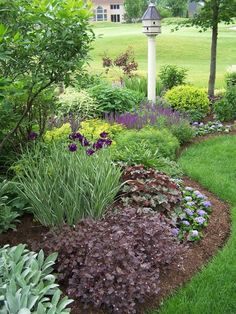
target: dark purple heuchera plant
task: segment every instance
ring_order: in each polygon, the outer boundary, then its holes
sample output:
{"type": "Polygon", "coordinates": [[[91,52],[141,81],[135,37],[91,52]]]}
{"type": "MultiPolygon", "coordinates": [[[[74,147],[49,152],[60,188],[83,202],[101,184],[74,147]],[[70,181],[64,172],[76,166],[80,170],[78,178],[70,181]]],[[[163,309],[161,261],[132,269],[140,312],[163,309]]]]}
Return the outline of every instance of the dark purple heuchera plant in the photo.
{"type": "Polygon", "coordinates": [[[137,313],[137,305],[144,302],[147,296],[152,297],[158,295],[160,288],[160,273],[164,271],[175,262],[179,262],[179,258],[183,251],[183,247],[173,235],[171,229],[162,217],[158,214],[148,214],[138,213],[135,209],[127,208],[115,214],[111,214],[101,221],[95,221],[87,219],[81,222],[72,229],[66,225],[56,234],[52,232],[48,234],[40,245],[48,253],[55,251],[59,253],[56,267],[59,274],[59,279],[68,287],[67,292],[71,297],[78,299],[86,305],[92,305],[96,308],[105,307],[109,313],[137,313]]]}
{"type": "MultiPolygon", "coordinates": [[[[82,147],[86,147],[86,154],[89,156],[93,155],[95,152],[103,148],[105,148],[111,145],[112,144],[112,140],[108,138],[108,134],[107,132],[103,132],[100,134],[100,138],[94,143],[90,143],[82,134],[78,132],[74,132],[69,135],[69,139],[73,141],[78,141],[81,145],[82,147]]],[[[70,143],[68,146],[69,151],[73,152],[77,151],[78,148],[76,143],[70,143]]]]}

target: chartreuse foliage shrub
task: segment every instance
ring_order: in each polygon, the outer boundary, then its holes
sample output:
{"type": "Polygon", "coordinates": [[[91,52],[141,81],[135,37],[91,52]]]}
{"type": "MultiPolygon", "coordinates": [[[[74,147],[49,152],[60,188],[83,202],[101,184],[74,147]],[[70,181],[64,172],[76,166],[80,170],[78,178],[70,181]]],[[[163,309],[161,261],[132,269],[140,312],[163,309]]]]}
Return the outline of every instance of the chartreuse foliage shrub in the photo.
{"type": "Polygon", "coordinates": [[[171,134],[167,129],[162,129],[160,130],[152,127],[148,127],[140,130],[139,131],[135,130],[128,130],[122,133],[116,137],[116,148],[122,152],[127,148],[131,147],[136,144],[141,145],[150,150],[153,155],[157,154],[163,157],[169,157],[174,159],[176,151],[179,147],[179,143],[176,137],[171,134]]]}
{"type": "Polygon", "coordinates": [[[184,112],[188,113],[193,121],[197,121],[202,119],[209,111],[209,107],[210,103],[208,99],[207,92],[203,89],[192,86],[183,85],[181,86],[177,86],[172,88],[171,90],[167,91],[164,97],[171,105],[175,109],[184,112]]]}
{"type": "MultiPolygon", "coordinates": [[[[116,123],[110,124],[107,122],[103,120],[99,119],[90,119],[83,121],[80,123],[80,127],[78,131],[84,135],[84,136],[90,140],[92,140],[97,139],[102,132],[106,132],[109,134],[109,138],[113,139],[114,137],[125,129],[125,127],[120,124],[116,123]]],[[[50,130],[45,133],[44,140],[48,143],[54,140],[63,140],[65,141],[67,139],[71,132],[71,127],[69,123],[64,123],[61,127],[50,130]]]]}
{"type": "Polygon", "coordinates": [[[227,90],[223,99],[219,101],[214,104],[214,112],[216,116],[216,118],[220,120],[221,121],[229,121],[235,119],[236,119],[236,86],[231,85],[227,90]]]}
{"type": "Polygon", "coordinates": [[[113,87],[109,85],[101,84],[103,85],[98,85],[91,88],[89,90],[90,95],[98,102],[98,107],[100,111],[105,113],[116,112],[124,112],[132,110],[135,107],[143,100],[144,96],[138,92],[125,88],[113,87]]]}
{"type": "Polygon", "coordinates": [[[20,244],[20,245],[12,247],[7,246],[0,248],[0,313],[9,314],[50,314],[63,314],[70,313],[70,311],[67,307],[72,301],[65,297],[61,300],[61,292],[55,282],[56,278],[52,273],[54,264],[57,257],[57,253],[53,253],[45,259],[42,249],[39,253],[31,252],[26,249],[25,245],[20,244]]]}
{"type": "Polygon", "coordinates": [[[77,298],[86,305],[92,305],[99,309],[103,306],[110,313],[136,313],[138,303],[143,303],[147,296],[154,297],[160,292],[160,284],[159,275],[183,253],[182,248],[174,238],[170,228],[165,221],[158,214],[154,215],[137,213],[136,209],[125,209],[100,220],[96,221],[87,219],[77,225],[72,229],[64,225],[59,232],[48,234],[45,240],[40,244],[48,253],[56,251],[59,253],[57,267],[59,277],[68,287],[68,292],[71,297],[77,298]]]}
{"type": "Polygon", "coordinates": [[[44,139],[46,143],[48,143],[55,140],[66,140],[71,132],[71,127],[69,123],[65,123],[65,124],[58,128],[54,128],[51,130],[46,131],[45,136],[44,134],[44,139]]]}
{"type": "Polygon", "coordinates": [[[67,147],[63,144],[53,142],[45,148],[41,145],[37,145],[34,149],[25,153],[20,162],[22,170],[16,174],[16,185],[20,195],[24,198],[28,200],[30,208],[35,217],[42,225],[49,226],[57,226],[66,223],[73,226],[79,220],[86,217],[95,218],[101,218],[106,212],[107,207],[111,204],[120,188],[120,184],[121,170],[113,164],[107,150],[100,151],[92,156],[87,156],[83,148],[79,149],[75,152],[70,152],[67,147]]]}
{"type": "Polygon", "coordinates": [[[75,89],[70,87],[65,90],[65,92],[60,95],[59,98],[56,112],[58,116],[67,116],[71,115],[75,118],[81,120],[90,119],[88,118],[93,118],[99,113],[98,109],[98,105],[96,101],[96,100],[91,97],[90,96],[86,90],[82,90],[78,91],[75,89]]]}
{"type": "Polygon", "coordinates": [[[110,124],[107,122],[103,120],[99,119],[89,119],[91,120],[86,120],[82,122],[81,121],[81,126],[79,130],[84,136],[90,140],[93,140],[99,138],[100,134],[104,132],[108,133],[110,139],[113,139],[125,129],[126,128],[122,125],[117,123],[110,124]]]}

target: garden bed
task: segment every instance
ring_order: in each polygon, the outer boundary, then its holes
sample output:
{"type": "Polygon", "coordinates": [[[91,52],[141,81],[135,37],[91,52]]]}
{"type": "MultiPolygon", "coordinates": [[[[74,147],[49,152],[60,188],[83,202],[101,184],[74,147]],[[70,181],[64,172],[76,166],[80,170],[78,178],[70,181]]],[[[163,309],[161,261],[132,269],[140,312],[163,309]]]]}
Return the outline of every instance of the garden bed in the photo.
{"type": "MultiPolygon", "coordinates": [[[[195,188],[206,195],[209,199],[211,201],[213,210],[207,227],[203,230],[204,237],[201,241],[188,244],[189,248],[179,261],[173,265],[164,273],[160,273],[160,287],[161,289],[158,298],[154,300],[148,300],[144,305],[139,307],[139,313],[143,313],[144,309],[159,305],[162,299],[172,293],[175,289],[191,279],[194,274],[205,264],[206,264],[217,251],[217,250],[223,246],[229,235],[230,231],[230,223],[229,206],[220,200],[211,193],[199,186],[198,184],[187,178],[184,178],[185,185],[195,188]]],[[[17,231],[8,231],[7,233],[0,235],[0,244],[1,246],[5,244],[16,245],[20,243],[27,243],[31,247],[32,243],[36,241],[40,243],[48,231],[48,229],[33,221],[32,215],[25,215],[18,226],[17,231]]],[[[84,310],[82,305],[75,301],[72,305],[72,314],[93,313],[99,313],[98,310],[93,311],[88,309],[84,310]]],[[[67,287],[60,287],[65,291],[67,287]]]]}

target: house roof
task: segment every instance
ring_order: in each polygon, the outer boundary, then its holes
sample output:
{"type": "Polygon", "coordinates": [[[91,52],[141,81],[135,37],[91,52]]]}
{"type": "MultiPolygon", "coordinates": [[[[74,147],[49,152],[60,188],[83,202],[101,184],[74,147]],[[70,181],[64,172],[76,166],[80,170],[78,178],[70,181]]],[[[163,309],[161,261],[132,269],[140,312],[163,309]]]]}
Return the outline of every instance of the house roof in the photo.
{"type": "Polygon", "coordinates": [[[144,14],[142,18],[142,20],[159,20],[161,19],[161,15],[160,14],[157,10],[155,5],[151,3],[148,8],[144,14]]]}

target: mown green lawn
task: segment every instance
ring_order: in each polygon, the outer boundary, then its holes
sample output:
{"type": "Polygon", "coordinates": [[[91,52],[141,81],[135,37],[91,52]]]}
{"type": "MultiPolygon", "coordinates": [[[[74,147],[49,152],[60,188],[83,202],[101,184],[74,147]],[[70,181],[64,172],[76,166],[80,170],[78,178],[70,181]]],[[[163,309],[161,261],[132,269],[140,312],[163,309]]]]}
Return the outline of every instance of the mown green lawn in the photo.
{"type": "MultiPolygon", "coordinates": [[[[168,25],[164,24],[162,28],[162,34],[157,37],[157,68],[158,72],[161,66],[165,64],[175,64],[189,68],[188,77],[188,81],[193,84],[204,87],[207,87],[209,68],[210,49],[211,39],[211,32],[209,31],[200,34],[196,28],[188,28],[182,29],[176,32],[170,32],[174,25],[168,25]]],[[[105,53],[112,57],[116,56],[127,49],[129,46],[133,48],[135,57],[139,64],[139,74],[145,75],[147,68],[147,40],[146,36],[142,34],[142,28],[141,24],[126,24],[104,23],[97,23],[93,25],[96,37],[91,54],[91,72],[100,73],[103,71],[102,64],[102,57],[105,53]]],[[[224,88],[224,76],[228,67],[236,63],[236,31],[228,29],[231,26],[221,25],[219,35],[218,59],[217,72],[217,88],[224,88]]],[[[118,78],[120,74],[118,70],[113,70],[109,75],[110,79],[114,78],[118,78]]]]}
{"type": "Polygon", "coordinates": [[[148,314],[154,314],[158,313],[163,314],[236,314],[236,136],[221,136],[195,145],[189,148],[182,156],[179,161],[185,172],[187,174],[224,200],[229,202],[232,207],[232,233],[230,238],[224,249],[217,254],[211,263],[204,268],[200,273],[193,278],[191,282],[181,289],[172,297],[165,301],[160,310],[152,311],[148,314]]]}

